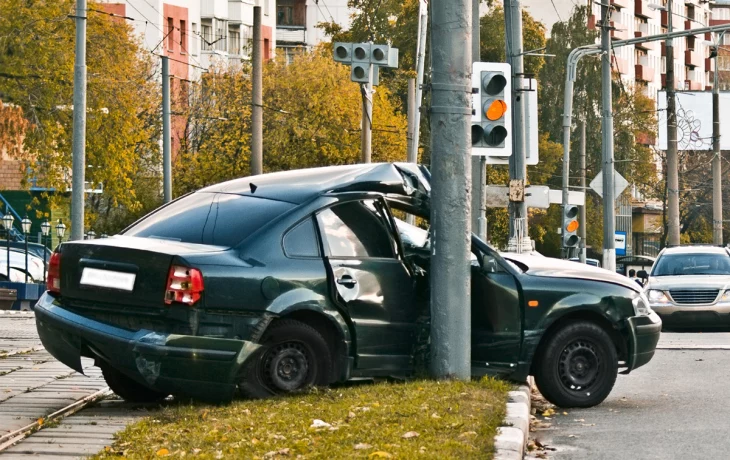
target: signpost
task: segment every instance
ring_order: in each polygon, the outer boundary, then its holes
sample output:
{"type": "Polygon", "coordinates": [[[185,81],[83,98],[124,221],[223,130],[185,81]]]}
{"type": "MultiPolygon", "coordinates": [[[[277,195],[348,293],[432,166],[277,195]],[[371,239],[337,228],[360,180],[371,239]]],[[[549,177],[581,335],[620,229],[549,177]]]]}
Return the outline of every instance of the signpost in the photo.
{"type": "Polygon", "coordinates": [[[616,256],[626,256],[627,232],[623,231],[615,231],[615,238],[614,236],[616,256]]]}

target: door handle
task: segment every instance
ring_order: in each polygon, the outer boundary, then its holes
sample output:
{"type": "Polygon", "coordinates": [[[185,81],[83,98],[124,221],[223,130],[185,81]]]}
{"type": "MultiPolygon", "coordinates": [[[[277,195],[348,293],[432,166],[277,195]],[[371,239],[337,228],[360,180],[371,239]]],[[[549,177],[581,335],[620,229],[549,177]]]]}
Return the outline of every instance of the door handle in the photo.
{"type": "Polygon", "coordinates": [[[354,287],[357,283],[357,280],[354,279],[348,275],[346,275],[336,280],[337,284],[350,288],[354,287]]]}

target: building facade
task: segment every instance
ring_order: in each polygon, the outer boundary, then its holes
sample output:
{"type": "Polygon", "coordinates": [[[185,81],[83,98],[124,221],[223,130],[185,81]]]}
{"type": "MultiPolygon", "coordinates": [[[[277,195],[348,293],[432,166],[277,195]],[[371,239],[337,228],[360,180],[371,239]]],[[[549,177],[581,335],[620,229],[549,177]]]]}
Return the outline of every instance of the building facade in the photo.
{"type": "Polygon", "coordinates": [[[281,54],[290,61],[295,55],[305,50],[309,50],[321,42],[328,40],[323,31],[318,25],[322,23],[336,23],[346,30],[350,27],[353,10],[349,8],[347,0],[319,0],[276,0],[276,46],[281,54]]]}

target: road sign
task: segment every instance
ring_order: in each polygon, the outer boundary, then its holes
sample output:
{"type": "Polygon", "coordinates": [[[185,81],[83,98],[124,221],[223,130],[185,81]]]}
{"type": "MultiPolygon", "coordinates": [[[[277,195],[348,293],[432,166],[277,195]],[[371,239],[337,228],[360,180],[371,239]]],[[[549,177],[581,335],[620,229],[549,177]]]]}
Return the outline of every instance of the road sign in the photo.
{"type": "MultiPolygon", "coordinates": [[[[629,185],[625,178],[622,177],[618,172],[614,171],[614,198],[617,198],[625,189],[629,185]]],[[[591,189],[595,191],[599,196],[603,198],[603,183],[602,172],[599,172],[589,185],[591,189]]]]}
{"type": "Polygon", "coordinates": [[[615,250],[617,256],[622,256],[626,255],[627,232],[623,231],[615,231],[615,250]]]}

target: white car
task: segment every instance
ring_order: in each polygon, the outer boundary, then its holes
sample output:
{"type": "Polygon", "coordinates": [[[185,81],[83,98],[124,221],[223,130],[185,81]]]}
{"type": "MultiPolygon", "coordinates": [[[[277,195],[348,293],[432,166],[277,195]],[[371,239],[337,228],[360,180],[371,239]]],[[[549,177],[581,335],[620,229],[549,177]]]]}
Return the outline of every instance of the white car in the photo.
{"type": "MultiPolygon", "coordinates": [[[[15,282],[25,282],[26,254],[22,251],[19,252],[11,248],[10,253],[10,272],[8,275],[7,262],[7,249],[1,246],[0,251],[0,279],[15,282]]],[[[28,282],[44,282],[44,263],[42,259],[30,253],[28,255],[28,282]]]]}

